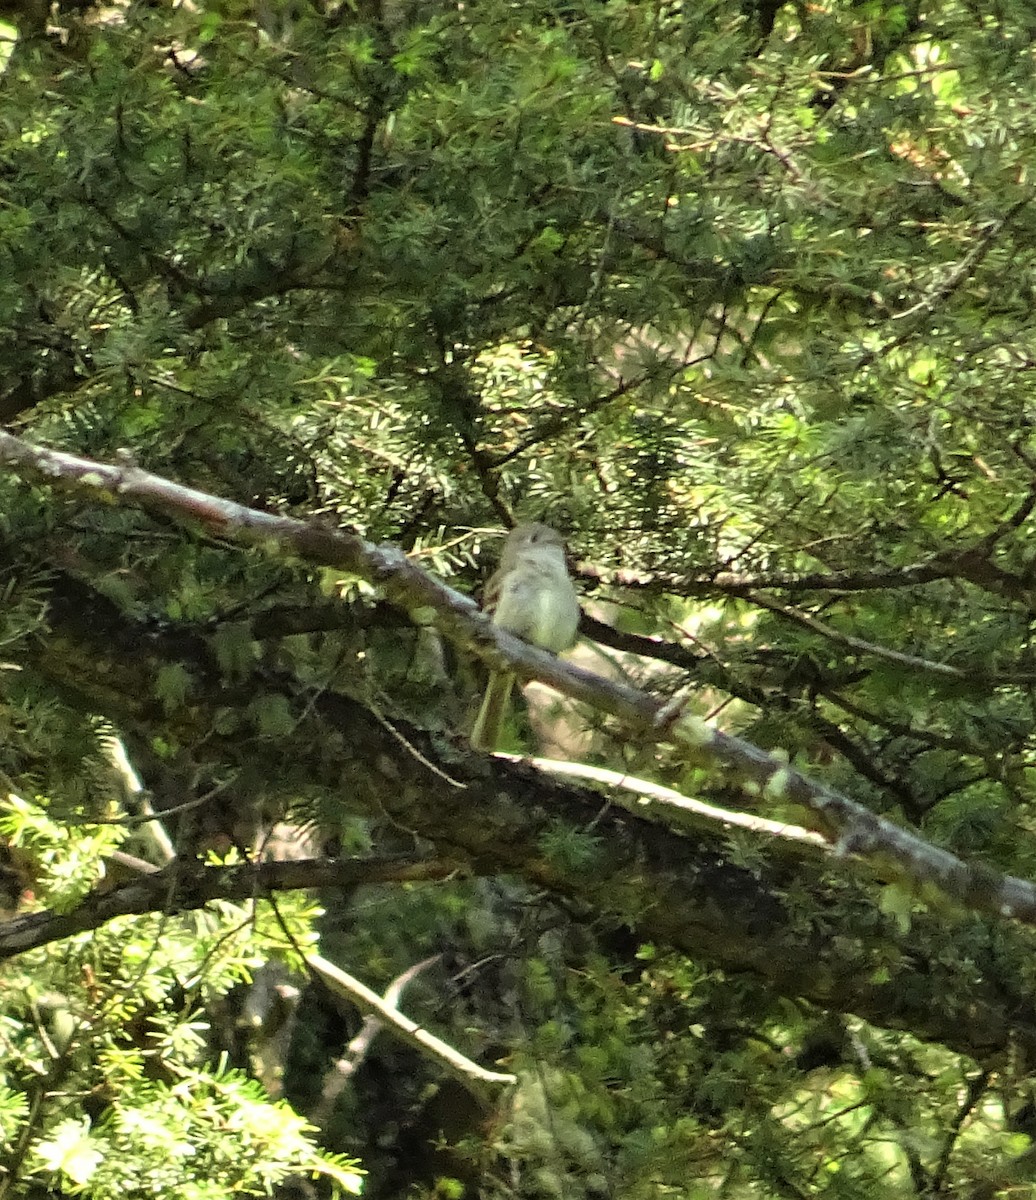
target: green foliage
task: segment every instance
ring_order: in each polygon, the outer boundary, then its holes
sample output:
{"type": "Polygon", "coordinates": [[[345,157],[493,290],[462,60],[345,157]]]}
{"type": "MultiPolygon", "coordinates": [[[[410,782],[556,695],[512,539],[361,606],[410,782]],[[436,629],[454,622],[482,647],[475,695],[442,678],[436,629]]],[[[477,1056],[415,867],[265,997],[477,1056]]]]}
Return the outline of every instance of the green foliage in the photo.
{"type": "MultiPolygon", "coordinates": [[[[1034,870],[1033,413],[1036,121],[1031,3],[827,0],[823,3],[440,0],[216,0],[174,5],[9,2],[0,25],[0,416],[40,443],[110,460],[121,454],[183,485],[389,539],[469,593],[484,581],[503,515],[551,519],[570,535],[591,611],[624,637],[585,662],[669,697],[957,852],[1031,879],[1034,870]]],[[[671,931],[685,955],[637,944],[637,921],[666,908],[629,861],[627,930],[571,900],[614,853],[599,819],[577,823],[562,806],[537,827],[533,888],[555,881],[563,907],[512,878],[329,894],[319,934],[378,987],[435,955],[443,975],[405,998],[467,1051],[511,1062],[520,1086],[490,1119],[446,1104],[440,1074],[378,1041],[321,1131],[368,1161],[378,1196],[589,1197],[1004,1195],[1031,1187],[1027,1006],[1033,955],[1006,938],[981,960],[978,932],[940,941],[940,909],[903,880],[867,880],[867,914],[853,909],[840,860],[820,885],[775,838],[717,839],[715,858],[761,880],[802,946],[844,949],[852,978],[807,981],[827,1014],[760,984],[761,964],[706,930],[739,899],[703,881],[702,927],[671,931]],[[903,1031],[905,1001],[957,1004],[961,1022],[996,1028],[980,1065],[903,1031]],[[888,998],[909,935],[931,968],[888,998]],[[973,991],[991,973],[1006,993],[994,1017],[973,991]]],[[[447,821],[469,794],[449,773],[480,678],[417,614],[388,614],[367,585],[257,549],[247,554],[119,503],[98,504],[0,479],[0,770],[7,800],[0,831],[23,902],[74,915],[116,848],[149,851],[145,803],[178,813],[162,825],[187,862],[263,854],[281,821],[308,825],[317,848],[414,854],[414,830],[387,815],[392,753],[364,745],[354,704],[376,713],[399,755],[422,755],[404,722],[435,730],[443,754],[418,801],[447,821]],[[128,787],[104,751],[102,730],[122,735],[147,790],[128,787]]],[[[13,960],[0,999],[5,1186],[94,1196],[275,1194],[289,1174],[321,1173],[320,1194],[354,1187],[348,1162],[316,1150],[299,1112],[321,1111],[324,1079],[357,1029],[307,994],[315,1019],[270,1057],[297,1109],[257,1092],[241,1000],[270,961],[296,968],[315,935],[310,902],[286,900],[119,921],[13,960]]],[[[549,731],[561,753],[705,792],[715,780],[533,699],[531,735],[549,731]]],[[[798,820],[780,795],[751,797],[761,816],[798,820]]],[[[523,856],[492,829],[485,846],[512,870],[523,856]]]]}
{"type": "Polygon", "coordinates": [[[559,822],[544,833],[541,844],[543,853],[553,866],[566,873],[592,870],[599,845],[594,838],[565,824],[559,822]]]}
{"type": "MultiPolygon", "coordinates": [[[[92,933],[66,940],[60,956],[45,950],[23,955],[6,969],[0,1023],[5,1048],[0,1113],[6,1148],[2,1161],[4,1176],[26,1194],[34,1185],[99,1200],[122,1196],[146,1198],[167,1190],[183,1196],[266,1195],[278,1181],[301,1175],[323,1176],[335,1195],[358,1194],[361,1180],[352,1161],[320,1151],[311,1139],[314,1131],[285,1101],[274,1101],[211,1043],[208,1010],[273,957],[299,960],[284,953],[285,929],[305,943],[313,914],[302,902],[286,902],[275,920],[264,905],[237,906],[225,902],[203,913],[119,919],[92,933]]],[[[67,827],[48,821],[43,808],[11,796],[4,811],[2,833],[33,868],[36,903],[57,912],[69,910],[104,873],[103,856],[124,840],[119,826],[67,827]]]]}

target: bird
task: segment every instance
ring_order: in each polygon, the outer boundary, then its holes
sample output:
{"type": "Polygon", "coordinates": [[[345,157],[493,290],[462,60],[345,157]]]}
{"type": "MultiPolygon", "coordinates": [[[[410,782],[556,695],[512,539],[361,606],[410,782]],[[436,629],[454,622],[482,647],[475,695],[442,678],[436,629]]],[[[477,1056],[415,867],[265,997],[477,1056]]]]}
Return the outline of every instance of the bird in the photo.
{"type": "MultiPolygon", "coordinates": [[[[538,522],[517,524],[505,540],[498,568],[486,585],[484,606],[496,627],[519,637],[535,646],[556,653],[566,650],[574,644],[580,617],[579,599],[566,564],[564,540],[554,528],[538,522]]],[[[508,710],[515,677],[510,671],[492,671],[471,736],[473,748],[491,752],[497,748],[508,710]]]]}

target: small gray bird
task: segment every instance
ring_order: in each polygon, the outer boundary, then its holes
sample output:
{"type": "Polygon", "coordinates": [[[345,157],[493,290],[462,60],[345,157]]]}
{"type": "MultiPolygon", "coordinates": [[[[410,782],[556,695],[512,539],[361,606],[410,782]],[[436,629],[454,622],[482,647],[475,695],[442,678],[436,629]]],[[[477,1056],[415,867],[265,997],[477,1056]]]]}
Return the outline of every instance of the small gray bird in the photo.
{"type": "MultiPolygon", "coordinates": [[[[543,649],[557,653],[574,645],[580,614],[579,600],[566,565],[564,541],[555,530],[541,523],[526,523],[514,527],[505,541],[499,566],[486,587],[484,608],[492,613],[493,624],[543,649]]],[[[492,672],[471,737],[472,744],[476,749],[492,751],[497,748],[516,676],[508,672],[492,672]]]]}

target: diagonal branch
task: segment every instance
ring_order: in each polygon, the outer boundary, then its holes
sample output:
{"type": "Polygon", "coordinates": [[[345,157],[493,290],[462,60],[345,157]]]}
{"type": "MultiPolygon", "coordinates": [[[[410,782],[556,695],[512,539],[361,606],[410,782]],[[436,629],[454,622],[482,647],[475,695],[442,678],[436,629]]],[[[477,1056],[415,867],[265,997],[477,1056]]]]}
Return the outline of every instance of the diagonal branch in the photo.
{"type": "Polygon", "coordinates": [[[304,561],[349,571],[380,588],[388,602],[408,612],[415,623],[432,624],[461,648],[475,654],[494,669],[506,669],[525,679],[536,679],[621,721],[639,739],[670,742],[685,760],[736,783],[750,797],[803,807],[812,827],[836,841],[841,852],[871,858],[907,878],[935,886],[969,907],[1036,925],[1036,888],[1029,882],[963,860],[883,818],[848,797],[804,775],[778,756],[713,728],[673,703],[665,704],[636,689],[566,663],[494,627],[472,600],[428,575],[394,546],[376,546],[351,533],[262,512],[177,484],[132,466],[105,464],[42,448],[0,431],[0,459],[25,477],[68,488],[97,501],[137,506],[185,522],[195,522],[228,541],[292,555],[304,561]]]}
{"type": "Polygon", "coordinates": [[[399,1037],[422,1053],[433,1057],[484,1104],[488,1099],[487,1084],[513,1084],[518,1081],[515,1075],[490,1071],[477,1064],[400,1013],[394,1005],[385,1001],[360,981],[320,955],[311,953],[306,956],[307,963],[336,995],[341,996],[365,1012],[374,1015],[399,1037]]]}
{"type": "Polygon", "coordinates": [[[757,593],[747,593],[745,598],[751,603],[785,618],[855,652],[875,657],[926,673],[958,679],[968,679],[971,673],[955,666],[926,659],[873,643],[841,631],[796,608],[778,603],[757,593]]]}

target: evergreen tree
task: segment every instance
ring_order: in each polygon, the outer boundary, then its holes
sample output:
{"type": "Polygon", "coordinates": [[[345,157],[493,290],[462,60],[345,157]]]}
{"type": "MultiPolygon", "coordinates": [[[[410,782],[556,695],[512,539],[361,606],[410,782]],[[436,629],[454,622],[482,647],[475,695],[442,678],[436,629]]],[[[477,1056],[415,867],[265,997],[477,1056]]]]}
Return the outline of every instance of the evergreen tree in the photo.
{"type": "Polygon", "coordinates": [[[3,3],[0,133],[0,700],[5,971],[0,999],[0,1197],[271,1194],[516,1198],[1015,1196],[1033,1188],[1034,711],[1032,414],[1036,15],[1023,0],[769,3],[235,0],[169,4],[3,3]],[[497,639],[471,603],[495,566],[503,526],[545,520],[566,535],[585,612],[574,667],[497,639]],[[542,681],[515,704],[506,749],[541,754],[533,763],[475,753],[466,740],[489,666],[542,681]]]}

